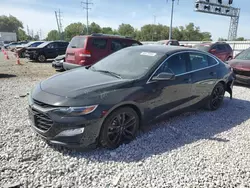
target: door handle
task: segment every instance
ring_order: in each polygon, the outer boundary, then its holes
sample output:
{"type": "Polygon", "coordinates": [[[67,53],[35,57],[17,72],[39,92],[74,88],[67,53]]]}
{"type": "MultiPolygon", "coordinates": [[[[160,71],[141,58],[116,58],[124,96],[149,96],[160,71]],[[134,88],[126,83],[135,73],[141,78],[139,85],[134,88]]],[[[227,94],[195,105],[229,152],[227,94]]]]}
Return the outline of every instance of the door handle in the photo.
{"type": "Polygon", "coordinates": [[[209,74],[212,76],[216,75],[216,72],[210,72],[209,74]]]}

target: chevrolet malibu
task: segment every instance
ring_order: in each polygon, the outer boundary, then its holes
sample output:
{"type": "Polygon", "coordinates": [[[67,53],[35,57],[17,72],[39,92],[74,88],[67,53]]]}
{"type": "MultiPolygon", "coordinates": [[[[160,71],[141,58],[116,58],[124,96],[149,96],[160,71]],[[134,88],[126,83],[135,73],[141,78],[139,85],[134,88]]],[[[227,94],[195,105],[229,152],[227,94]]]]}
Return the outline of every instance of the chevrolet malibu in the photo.
{"type": "Polygon", "coordinates": [[[90,67],[83,67],[52,76],[38,84],[31,92],[29,96],[29,116],[32,123],[31,128],[41,137],[50,143],[72,148],[95,146],[99,145],[111,149],[117,148],[121,143],[127,143],[136,137],[137,132],[139,128],[156,119],[177,111],[179,112],[196,108],[205,107],[210,110],[217,110],[222,104],[225,92],[228,92],[232,99],[232,90],[234,79],[233,73],[230,67],[214,56],[208,53],[193,49],[170,46],[154,46],[146,45],[125,48],[106,57],[90,67]]]}

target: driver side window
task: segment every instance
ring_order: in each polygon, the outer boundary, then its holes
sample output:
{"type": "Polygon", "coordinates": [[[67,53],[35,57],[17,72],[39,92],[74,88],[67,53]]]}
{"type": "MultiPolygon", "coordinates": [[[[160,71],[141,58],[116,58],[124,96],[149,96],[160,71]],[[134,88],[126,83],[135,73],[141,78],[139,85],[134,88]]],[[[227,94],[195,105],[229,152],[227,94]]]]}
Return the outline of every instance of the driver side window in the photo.
{"type": "Polygon", "coordinates": [[[188,53],[181,53],[174,55],[167,59],[167,61],[162,64],[157,71],[156,70],[155,76],[162,72],[173,73],[176,75],[182,74],[187,72],[188,71],[187,69],[188,57],[189,59],[188,53]]]}

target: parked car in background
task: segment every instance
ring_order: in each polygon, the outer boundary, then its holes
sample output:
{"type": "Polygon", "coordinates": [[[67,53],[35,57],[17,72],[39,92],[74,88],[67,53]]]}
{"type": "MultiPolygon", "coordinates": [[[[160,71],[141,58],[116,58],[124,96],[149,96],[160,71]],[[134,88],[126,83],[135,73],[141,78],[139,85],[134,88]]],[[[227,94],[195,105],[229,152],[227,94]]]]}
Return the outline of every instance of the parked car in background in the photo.
{"type": "Polygon", "coordinates": [[[194,48],[208,52],[214,55],[223,61],[228,61],[232,59],[233,59],[233,51],[230,45],[224,42],[216,42],[214,43],[203,43],[195,45],[194,48]]]}
{"type": "Polygon", "coordinates": [[[9,50],[15,49],[14,48],[18,45],[20,44],[17,42],[12,42],[10,43],[5,45],[5,48],[9,50]]]}
{"type": "Polygon", "coordinates": [[[176,46],[180,46],[179,41],[177,40],[162,40],[160,41],[159,41],[155,44],[166,45],[171,45],[176,46]]]}
{"type": "Polygon", "coordinates": [[[62,55],[65,54],[67,47],[69,43],[64,41],[48,41],[50,42],[45,42],[36,47],[31,47],[27,48],[26,53],[26,55],[25,55],[28,59],[37,61],[41,62],[45,62],[48,59],[53,59],[57,57],[58,55],[62,55]]]}
{"type": "Polygon", "coordinates": [[[64,71],[65,69],[63,67],[63,62],[65,62],[65,56],[67,55],[63,54],[65,55],[60,55],[56,57],[52,63],[52,67],[59,71],[64,71]]]}
{"type": "Polygon", "coordinates": [[[50,143],[57,144],[69,147],[85,147],[95,144],[99,144],[104,147],[113,149],[124,143],[131,141],[135,136],[140,126],[144,126],[154,120],[176,111],[205,107],[210,110],[216,110],[221,106],[226,90],[232,97],[232,90],[234,78],[232,75],[231,67],[221,61],[208,53],[197,50],[180,47],[157,45],[141,45],[122,49],[104,58],[90,67],[83,67],[54,76],[38,84],[32,91],[29,96],[29,116],[32,123],[31,128],[39,135],[50,143]]]}
{"type": "Polygon", "coordinates": [[[232,67],[236,77],[236,82],[244,84],[250,84],[250,48],[248,48],[240,53],[235,57],[236,58],[227,62],[231,67],[232,67]]]}
{"type": "Polygon", "coordinates": [[[69,44],[68,48],[67,48],[65,61],[63,64],[65,70],[67,70],[83,66],[87,66],[91,65],[95,63],[101,59],[109,55],[114,52],[126,47],[138,45],[143,45],[138,41],[134,40],[128,37],[119,36],[115,35],[97,34],[91,34],[93,35],[81,36],[77,36],[73,37],[69,44]]]}
{"type": "Polygon", "coordinates": [[[45,42],[43,41],[33,41],[31,42],[30,42],[24,45],[17,46],[16,51],[17,52],[19,57],[22,58],[26,57],[25,56],[25,53],[28,48],[32,47],[36,47],[45,42]]]}

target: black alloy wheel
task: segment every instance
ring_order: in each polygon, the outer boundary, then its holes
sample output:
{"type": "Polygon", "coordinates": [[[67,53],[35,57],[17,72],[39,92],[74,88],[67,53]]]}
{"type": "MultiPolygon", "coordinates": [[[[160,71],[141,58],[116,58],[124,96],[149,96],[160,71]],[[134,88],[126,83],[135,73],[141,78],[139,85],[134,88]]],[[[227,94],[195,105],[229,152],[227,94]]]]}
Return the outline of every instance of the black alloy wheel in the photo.
{"type": "Polygon", "coordinates": [[[207,106],[209,110],[216,110],[220,107],[222,103],[224,98],[225,90],[224,85],[222,83],[218,83],[214,88],[212,93],[208,102],[208,105],[207,106]]]}
{"type": "Polygon", "coordinates": [[[128,143],[135,138],[137,131],[139,127],[139,118],[137,114],[132,108],[125,107],[115,111],[110,115],[108,116],[103,125],[102,130],[100,134],[100,142],[102,146],[107,148],[109,149],[113,149],[117,148],[120,144],[124,143],[128,143]]]}
{"type": "Polygon", "coordinates": [[[38,61],[41,62],[45,62],[46,61],[46,57],[43,55],[39,55],[38,57],[38,61]]]}

